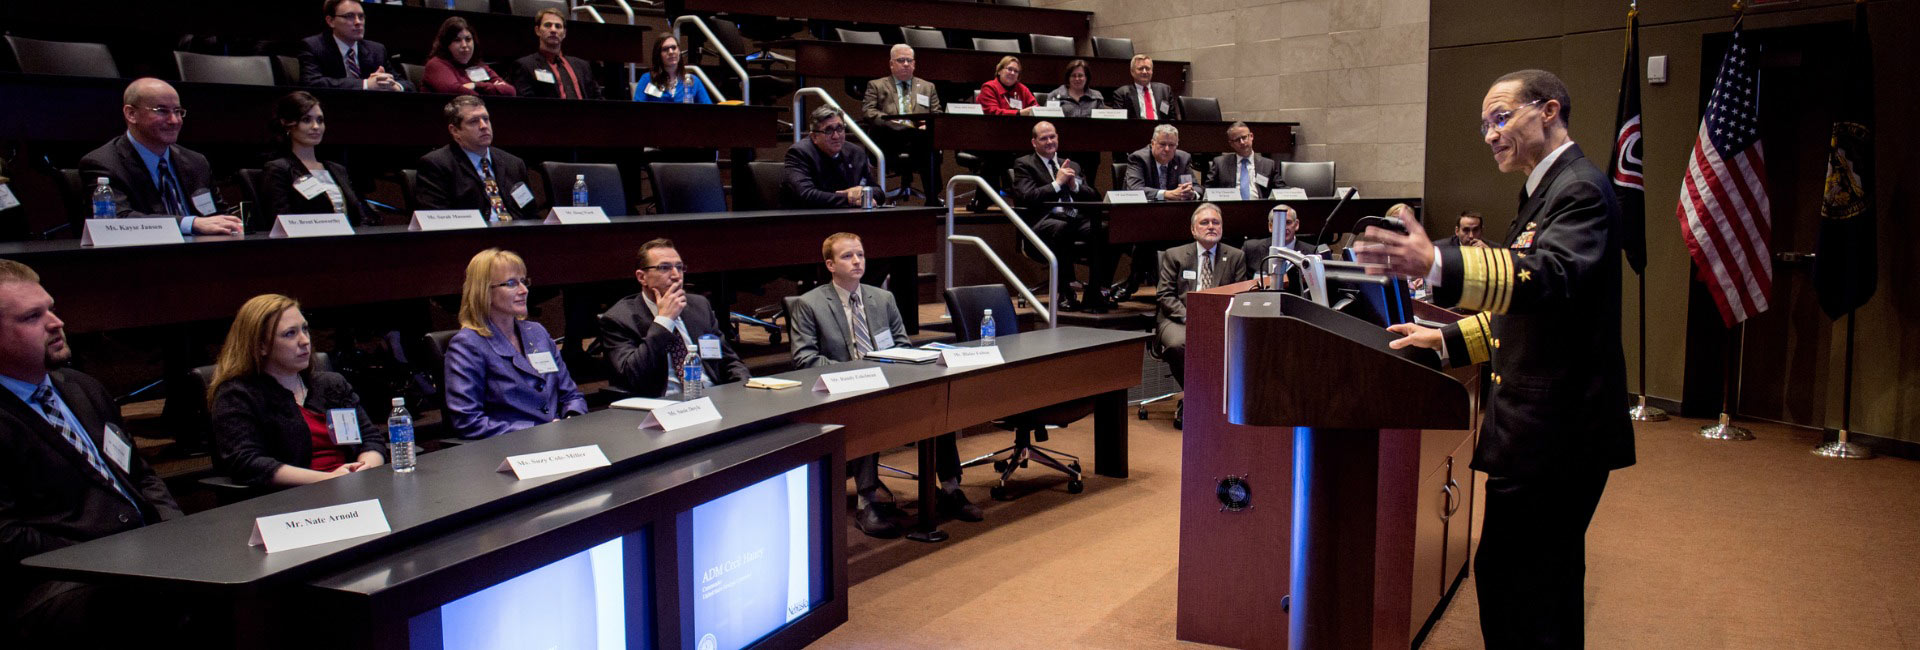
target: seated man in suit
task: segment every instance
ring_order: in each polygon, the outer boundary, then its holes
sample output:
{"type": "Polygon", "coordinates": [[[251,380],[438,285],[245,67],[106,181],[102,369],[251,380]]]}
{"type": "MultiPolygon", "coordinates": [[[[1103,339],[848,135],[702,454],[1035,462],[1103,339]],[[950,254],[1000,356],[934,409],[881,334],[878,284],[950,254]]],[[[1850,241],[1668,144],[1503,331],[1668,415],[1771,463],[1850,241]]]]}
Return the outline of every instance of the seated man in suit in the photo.
{"type": "Polygon", "coordinates": [[[1184,386],[1184,356],[1186,320],[1185,296],[1188,291],[1202,290],[1245,280],[1249,276],[1241,251],[1219,243],[1224,229],[1220,208],[1211,203],[1202,203],[1193,213],[1190,220],[1190,229],[1195,241],[1194,245],[1183,245],[1165,250],[1161,256],[1157,296],[1156,331],[1164,349],[1163,357],[1170,367],[1177,382],[1184,386]]]}
{"type": "Polygon", "coordinates": [[[684,279],[687,268],[670,239],[655,239],[640,245],[636,277],[642,286],[642,292],[624,298],[599,317],[600,331],[591,352],[605,361],[612,370],[611,384],[639,396],[674,399],[683,394],[683,376],[678,372],[690,351],[699,353],[703,367],[702,380],[708,386],[750,379],[749,371],[720,331],[717,314],[705,297],[684,291],[684,279]]]}
{"type": "Polygon", "coordinates": [[[908,151],[910,164],[901,173],[903,187],[907,186],[912,170],[921,170],[927,205],[941,205],[939,194],[943,189],[939,171],[939,154],[931,149],[931,138],[924,125],[905,120],[886,120],[883,115],[896,114],[940,113],[944,111],[936,88],[932,83],[914,76],[915,56],[912,48],[904,44],[895,44],[890,50],[890,76],[871,80],[867,85],[862,102],[862,119],[870,124],[878,144],[886,151],[908,151]]]}
{"type": "Polygon", "coordinates": [[[1279,165],[1273,160],[1253,151],[1254,137],[1249,127],[1243,122],[1236,121],[1228,128],[1226,133],[1232,152],[1218,156],[1212,161],[1208,186],[1218,188],[1236,188],[1242,200],[1260,199],[1270,195],[1272,190],[1286,186],[1279,175],[1279,165]]]}
{"type": "MultiPolygon", "coordinates": [[[[1320,247],[1307,244],[1297,238],[1300,222],[1297,212],[1287,204],[1277,204],[1271,209],[1268,224],[1269,232],[1272,232],[1272,215],[1285,211],[1285,219],[1282,246],[1304,254],[1312,255],[1322,251],[1320,247]]],[[[1250,239],[1243,243],[1241,249],[1247,264],[1249,277],[1258,271],[1259,264],[1268,256],[1273,240],[1272,236],[1250,239]]],[[[1276,260],[1276,274],[1285,272],[1288,265],[1283,261],[1276,260]]]]}
{"type": "MultiPolygon", "coordinates": [[[[802,295],[796,312],[789,315],[792,327],[790,346],[795,368],[809,368],[862,359],[868,352],[911,344],[892,294],[861,282],[867,260],[860,238],[853,233],[834,233],[823,242],[822,253],[833,280],[802,295]]],[[[893,504],[893,494],[878,480],[878,454],[848,461],[856,481],[858,509],[855,525],[869,536],[887,538],[900,536],[906,513],[893,504]]],[[[971,523],[983,520],[983,511],[969,501],[958,485],[961,473],[956,434],[949,433],[936,438],[936,473],[941,483],[935,500],[940,514],[971,523]]]]}
{"type": "Polygon", "coordinates": [[[361,3],[356,0],[325,0],[324,13],[330,31],[303,39],[297,53],[301,69],[301,84],[307,86],[343,89],[360,89],[394,91],[411,91],[410,83],[383,69],[387,59],[387,50],[382,44],[364,39],[366,16],[361,3]]]}
{"type": "Polygon", "coordinates": [[[106,176],[118,200],[118,217],[172,216],[178,218],[181,233],[189,235],[241,234],[242,223],[213,189],[212,171],[205,156],[176,144],[186,113],[174,88],[162,80],[141,77],[130,84],[124,92],[122,112],[129,131],[82,157],[79,169],[90,188],[98,177],[106,176]]]}
{"type": "Polygon", "coordinates": [[[121,429],[120,411],[100,381],[62,366],[71,358],[62,320],[53,313],[53,301],[31,268],[10,260],[0,260],[0,385],[0,475],[0,624],[0,647],[145,647],[177,630],[178,618],[163,601],[122,588],[40,579],[26,574],[17,564],[25,558],[183,515],[164,483],[133,450],[133,439],[121,429]]]}
{"type": "MultiPolygon", "coordinates": [[[[841,112],[829,106],[820,106],[809,114],[809,139],[791,146],[785,157],[785,180],[782,186],[783,201],[789,208],[842,208],[863,206],[876,176],[864,148],[846,146],[847,128],[841,112]]],[[[873,196],[876,203],[883,197],[873,196]]]]}
{"type": "Polygon", "coordinates": [[[1194,185],[1190,154],[1179,149],[1179,132],[1172,124],[1162,124],[1155,127],[1149,146],[1133,152],[1127,156],[1127,170],[1122,190],[1145,190],[1148,200],[1196,200],[1199,194],[1194,185]]]}
{"type": "Polygon", "coordinates": [[[599,99],[603,97],[600,87],[594,80],[591,66],[583,59],[566,55],[561,51],[566,34],[566,17],[560,10],[550,8],[541,10],[535,17],[539,51],[516,60],[511,67],[510,73],[519,96],[570,99],[599,99]]]}
{"type": "Polygon", "coordinates": [[[1107,104],[1109,108],[1127,109],[1129,119],[1166,120],[1182,120],[1181,110],[1177,95],[1167,84],[1152,81],[1154,63],[1146,54],[1132,56],[1129,67],[1133,83],[1115,89],[1110,95],[1107,104]]]}
{"type": "Polygon", "coordinates": [[[1478,212],[1467,210],[1459,215],[1453,235],[1448,238],[1434,242],[1438,245],[1445,245],[1457,247],[1475,246],[1482,247],[1488,247],[1481,237],[1482,229],[1482,218],[1478,212]]]}
{"type": "Polygon", "coordinates": [[[1051,202],[1097,201],[1099,196],[1078,163],[1059,154],[1059,139],[1056,128],[1049,122],[1043,121],[1034,125],[1032,141],[1034,153],[1014,161],[1012,195],[1014,205],[1028,212],[1041,214],[1032,227],[1065,267],[1068,277],[1057,290],[1055,305],[1065,312],[1086,309],[1100,314],[1113,307],[1102,291],[1113,278],[1116,262],[1114,249],[1096,242],[1105,240],[1103,227],[1094,216],[1066,207],[1047,208],[1045,204],[1051,202]],[[1082,255],[1089,257],[1089,277],[1082,292],[1083,300],[1075,303],[1064,284],[1072,278],[1072,263],[1082,255]],[[1089,242],[1089,250],[1081,251],[1075,242],[1089,242]]]}
{"type": "Polygon", "coordinates": [[[528,168],[520,158],[491,146],[493,135],[489,113],[483,101],[475,96],[457,96],[448,103],[443,112],[454,143],[432,151],[419,159],[415,201],[420,209],[478,209],[489,222],[534,217],[540,213],[526,181],[528,168]]]}

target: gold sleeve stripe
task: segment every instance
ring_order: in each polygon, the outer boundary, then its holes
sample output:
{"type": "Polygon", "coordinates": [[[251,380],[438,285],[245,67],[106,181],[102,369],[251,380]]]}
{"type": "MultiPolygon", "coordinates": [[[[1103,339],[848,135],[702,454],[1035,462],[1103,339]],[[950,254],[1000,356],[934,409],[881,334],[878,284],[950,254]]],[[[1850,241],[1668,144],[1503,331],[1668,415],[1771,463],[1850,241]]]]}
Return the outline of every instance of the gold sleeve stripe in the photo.
{"type": "Polygon", "coordinates": [[[1462,265],[1461,272],[1462,283],[1460,297],[1456,306],[1474,310],[1483,310],[1486,297],[1486,285],[1485,280],[1487,275],[1486,260],[1483,249],[1479,247],[1461,247],[1459,251],[1462,265]]]}
{"type": "Polygon", "coordinates": [[[1470,363],[1477,364],[1486,362],[1490,360],[1489,340],[1490,320],[1489,316],[1484,312],[1459,321],[1460,332],[1468,353],[1470,363]]]}
{"type": "Polygon", "coordinates": [[[1489,254],[1494,260],[1489,280],[1493,287],[1490,291],[1489,311],[1495,313],[1504,313],[1509,309],[1514,291],[1515,261],[1510,250],[1504,249],[1490,249],[1489,254]]]}

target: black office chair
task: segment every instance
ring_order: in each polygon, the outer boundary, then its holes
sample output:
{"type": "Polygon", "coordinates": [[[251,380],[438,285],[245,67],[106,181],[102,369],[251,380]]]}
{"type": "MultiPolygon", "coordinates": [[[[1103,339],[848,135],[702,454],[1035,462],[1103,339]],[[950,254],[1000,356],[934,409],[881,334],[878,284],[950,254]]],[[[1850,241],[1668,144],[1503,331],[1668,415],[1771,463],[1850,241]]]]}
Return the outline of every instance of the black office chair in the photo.
{"type": "MultiPolygon", "coordinates": [[[[775,105],[778,100],[792,94],[798,86],[793,77],[771,74],[776,63],[791,69],[792,58],[772,52],[767,46],[761,45],[759,51],[744,55],[744,62],[749,69],[755,64],[763,74],[749,74],[751,97],[740,97],[732,98],[755,105],[775,105]]],[[[729,52],[748,53],[754,46],[732,21],[715,19],[707,21],[709,27],[729,52]]],[[[723,65],[708,74],[719,74],[714,79],[716,84],[728,84],[731,71],[723,65]]],[[[708,52],[703,49],[691,60],[700,60],[708,52]]],[[[689,39],[698,36],[697,32],[687,33],[689,39]]],[[[721,54],[714,50],[716,60],[721,54]]]]}
{"type": "Polygon", "coordinates": [[[1309,197],[1333,197],[1335,192],[1335,161],[1300,162],[1281,161],[1281,176],[1287,186],[1304,189],[1309,197]]]}
{"type": "Polygon", "coordinates": [[[482,12],[488,12],[492,11],[492,0],[454,0],[454,8],[459,11],[482,12]]]}
{"type": "Polygon", "coordinates": [[[1181,114],[1184,120],[1195,121],[1222,121],[1222,116],[1217,97],[1202,97],[1180,96],[1178,100],[1180,104],[1181,114]]]}
{"type": "Polygon", "coordinates": [[[263,86],[274,86],[273,66],[267,56],[218,56],[176,51],[174,55],[182,81],[263,86]]]}
{"type": "Polygon", "coordinates": [[[13,51],[14,57],[22,73],[33,74],[115,78],[121,77],[108,46],[98,43],[47,41],[8,35],[6,39],[13,51]]]}
{"type": "Polygon", "coordinates": [[[88,182],[89,178],[83,176],[78,169],[61,168],[57,177],[61,196],[68,218],[66,226],[56,226],[41,235],[48,236],[64,227],[76,233],[83,229],[85,220],[91,217],[91,195],[94,185],[88,182]]]}
{"type": "Polygon", "coordinates": [[[556,197],[556,203],[571,204],[572,189],[576,176],[584,175],[588,188],[590,205],[601,208],[608,216],[621,216],[629,214],[631,209],[626,200],[623,177],[617,165],[609,163],[569,163],[548,161],[541,164],[548,181],[548,192],[550,197],[556,197]]]}
{"type": "MultiPolygon", "coordinates": [[[[465,444],[467,441],[454,434],[451,424],[451,416],[446,406],[446,384],[445,375],[446,353],[452,338],[461,330],[456,329],[429,332],[423,336],[422,356],[423,368],[433,385],[434,391],[433,396],[442,412],[439,425],[441,429],[435,437],[444,443],[454,445],[465,444]]],[[[416,424],[416,441],[426,440],[427,436],[421,435],[421,428],[416,424]]],[[[416,414],[425,408],[423,404],[420,408],[415,409],[416,414]]]]}
{"type": "Polygon", "coordinates": [[[424,79],[425,71],[425,65],[409,63],[402,63],[401,65],[403,72],[405,78],[415,91],[425,91],[424,79]]]}
{"type": "Polygon", "coordinates": [[[417,169],[400,169],[399,183],[401,187],[402,199],[404,209],[410,213],[419,209],[416,199],[417,169]]]}
{"type": "Polygon", "coordinates": [[[261,198],[262,194],[261,189],[265,173],[260,169],[241,169],[236,171],[243,199],[249,207],[247,221],[243,226],[246,232],[260,232],[270,230],[276,216],[270,207],[265,205],[261,198]]]}
{"type": "Polygon", "coordinates": [[[1021,53],[1020,44],[1018,39],[975,38],[971,39],[974,49],[980,51],[1014,53],[1021,53]]]}
{"type": "Polygon", "coordinates": [[[1064,36],[1041,34],[1029,34],[1032,52],[1036,54],[1042,54],[1072,56],[1076,53],[1073,38],[1064,36]]]}
{"type": "Polygon", "coordinates": [[[938,29],[930,29],[903,27],[901,30],[906,44],[916,49],[925,48],[946,48],[950,47],[947,42],[945,33],[938,29]]]}
{"type": "Polygon", "coordinates": [[[558,10],[565,16],[571,19],[567,3],[561,0],[510,0],[509,5],[512,15],[530,17],[537,15],[540,11],[548,9],[558,10]]]}
{"type": "Polygon", "coordinates": [[[1032,7],[1031,0],[993,0],[993,4],[1004,6],[1025,7],[1032,7]]]}
{"type": "Polygon", "coordinates": [[[757,43],[757,50],[745,57],[746,62],[767,65],[775,63],[791,64],[796,61],[791,57],[773,52],[770,42],[787,38],[804,28],[804,21],[768,16],[741,15],[727,14],[724,20],[709,20],[710,26],[719,37],[726,38],[714,24],[724,23],[731,27],[736,25],[739,33],[757,43]]]}
{"type": "Polygon", "coordinates": [[[840,41],[848,43],[879,44],[884,44],[881,34],[877,32],[850,30],[843,28],[835,28],[834,30],[840,41]]]}
{"type": "MultiPolygon", "coordinates": [[[[1001,473],[1000,484],[991,489],[991,495],[998,500],[1011,499],[1007,484],[1014,471],[1034,461],[1068,475],[1067,491],[1077,494],[1083,491],[1082,472],[1078,457],[1034,445],[1047,440],[1046,428],[1066,426],[1093,413],[1094,405],[1092,399],[1080,399],[1037,409],[994,421],[995,426],[1015,432],[1014,444],[1009,447],[965,462],[962,466],[969,467],[991,462],[995,470],[1001,473]]],[[[956,287],[945,289],[944,296],[959,342],[976,341],[984,309],[993,309],[996,334],[1018,334],[1018,321],[1008,289],[1002,284],[956,287]]]]}
{"type": "Polygon", "coordinates": [[[1130,38],[1109,37],[1093,36],[1092,41],[1094,56],[1104,58],[1113,58],[1130,59],[1135,53],[1133,44],[1130,38]]]}
{"type": "Polygon", "coordinates": [[[784,181],[785,171],[784,163],[777,161],[754,161],[747,163],[749,182],[743,183],[736,177],[733,187],[733,209],[737,211],[772,210],[781,208],[781,187],[784,181]]]}
{"type": "Polygon", "coordinates": [[[718,163],[695,163],[653,162],[650,166],[654,194],[658,202],[659,212],[663,214],[721,212],[727,211],[724,189],[718,163]]]}

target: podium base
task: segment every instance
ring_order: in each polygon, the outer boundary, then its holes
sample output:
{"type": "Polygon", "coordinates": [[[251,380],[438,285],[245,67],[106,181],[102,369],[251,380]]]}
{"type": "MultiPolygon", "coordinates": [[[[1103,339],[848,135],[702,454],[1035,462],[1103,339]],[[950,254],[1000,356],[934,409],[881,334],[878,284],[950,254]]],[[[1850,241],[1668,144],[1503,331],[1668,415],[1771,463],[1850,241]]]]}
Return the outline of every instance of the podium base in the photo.
{"type": "Polygon", "coordinates": [[[1650,422],[1664,421],[1668,419],[1668,415],[1666,411],[1658,407],[1647,405],[1647,397],[1643,394],[1638,397],[1638,405],[1629,408],[1629,416],[1631,421],[1650,422]]]}
{"type": "Polygon", "coordinates": [[[1704,426],[1699,429],[1698,434],[1701,437],[1714,440],[1735,441],[1747,441],[1755,439],[1752,433],[1744,428],[1730,423],[1730,418],[1728,414],[1723,412],[1720,416],[1717,424],[1704,426]]]}
{"type": "Polygon", "coordinates": [[[1848,432],[1843,429],[1839,431],[1837,440],[1825,443],[1812,449],[1811,453],[1821,457],[1841,459],[1869,459],[1874,457],[1873,452],[1866,447],[1848,440],[1848,432]]]}

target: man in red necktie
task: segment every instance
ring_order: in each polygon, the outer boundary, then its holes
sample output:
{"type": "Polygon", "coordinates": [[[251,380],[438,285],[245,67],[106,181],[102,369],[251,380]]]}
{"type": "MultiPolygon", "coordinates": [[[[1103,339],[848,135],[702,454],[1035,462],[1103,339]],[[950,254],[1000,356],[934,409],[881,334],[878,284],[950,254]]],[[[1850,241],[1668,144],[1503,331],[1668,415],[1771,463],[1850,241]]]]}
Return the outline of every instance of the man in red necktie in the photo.
{"type": "Polygon", "coordinates": [[[1127,110],[1129,119],[1168,120],[1182,119],[1176,93],[1166,84],[1152,81],[1154,66],[1152,59],[1145,55],[1135,55],[1130,62],[1132,83],[1114,90],[1109,97],[1108,107],[1127,110]]]}
{"type": "Polygon", "coordinates": [[[545,9],[537,14],[535,32],[538,39],[538,51],[515,61],[512,67],[513,81],[519,96],[571,99],[602,99],[600,87],[594,80],[590,64],[583,59],[564,55],[562,45],[566,36],[566,17],[559,9],[545,9]]]}

